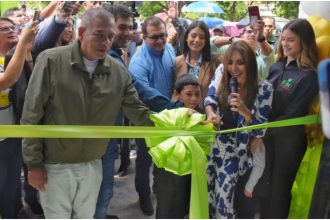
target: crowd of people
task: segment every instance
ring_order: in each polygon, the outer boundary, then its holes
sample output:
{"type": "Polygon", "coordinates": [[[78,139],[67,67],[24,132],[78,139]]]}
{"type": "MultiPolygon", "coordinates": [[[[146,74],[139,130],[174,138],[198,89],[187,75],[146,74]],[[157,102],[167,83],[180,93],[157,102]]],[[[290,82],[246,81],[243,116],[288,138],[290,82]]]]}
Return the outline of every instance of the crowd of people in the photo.
{"type": "MultiPolygon", "coordinates": [[[[172,2],[168,5],[168,17],[164,20],[156,16],[150,16],[141,23],[136,22],[133,11],[121,3],[109,4],[89,1],[73,3],[65,7],[63,2],[51,1],[41,13],[41,19],[32,22],[27,18],[19,19],[23,9],[11,8],[0,19],[0,125],[22,124],[27,125],[120,125],[129,120],[132,125],[153,126],[149,115],[167,109],[186,107],[207,115],[206,123],[213,123],[215,129],[222,130],[299,117],[307,115],[309,106],[318,94],[317,73],[317,51],[314,31],[310,23],[303,19],[295,19],[285,25],[279,38],[274,37],[275,20],[271,17],[260,18],[256,25],[246,24],[240,36],[228,36],[224,27],[220,25],[212,30],[202,21],[194,21],[189,24],[178,16],[179,12],[176,4],[172,2]],[[84,11],[82,18],[76,15],[82,6],[84,11]]],[[[0,142],[0,218],[18,218],[23,210],[22,197],[36,217],[68,219],[73,218],[117,218],[116,213],[107,213],[113,193],[115,169],[114,163],[118,153],[118,139],[28,139],[2,138],[0,142]],[[21,188],[21,174],[24,170],[24,194],[21,188]]],[[[303,125],[297,126],[243,131],[217,135],[208,156],[207,177],[210,218],[254,218],[258,212],[260,218],[287,218],[290,206],[292,184],[307,146],[306,134],[303,125]]],[[[151,200],[151,191],[157,195],[156,218],[187,218],[189,211],[191,175],[177,176],[162,168],[153,167],[154,183],[150,183],[150,170],[152,162],[145,139],[135,139],[137,150],[135,184],[141,210],[147,215],[153,215],[155,211],[151,200]]],[[[122,160],[120,172],[124,176],[130,162],[128,146],[121,146],[122,160]]]]}

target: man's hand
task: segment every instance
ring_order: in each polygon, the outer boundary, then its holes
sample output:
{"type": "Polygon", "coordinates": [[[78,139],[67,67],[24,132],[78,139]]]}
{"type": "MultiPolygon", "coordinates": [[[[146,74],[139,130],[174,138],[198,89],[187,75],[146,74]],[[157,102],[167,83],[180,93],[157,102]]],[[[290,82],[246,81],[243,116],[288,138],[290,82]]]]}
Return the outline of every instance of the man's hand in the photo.
{"type": "Polygon", "coordinates": [[[173,23],[168,23],[167,32],[168,35],[167,36],[166,42],[169,44],[174,44],[177,40],[177,32],[173,25],[171,24],[173,23]]]}
{"type": "Polygon", "coordinates": [[[256,34],[257,38],[257,39],[262,38],[264,35],[264,26],[265,24],[263,20],[262,19],[258,19],[257,23],[254,27],[255,32],[256,30],[257,36],[256,34]]]}
{"type": "Polygon", "coordinates": [[[29,184],[37,190],[40,191],[44,191],[45,188],[44,187],[47,182],[48,179],[46,170],[44,169],[46,168],[36,168],[38,169],[29,170],[28,173],[28,179],[29,184]]]}
{"type": "MultiPolygon", "coordinates": [[[[32,23],[22,30],[22,32],[20,40],[23,44],[28,45],[31,47],[34,45],[34,41],[39,29],[39,25],[38,27],[39,21],[33,21],[32,23]]],[[[30,48],[29,52],[31,50],[30,48]]]]}

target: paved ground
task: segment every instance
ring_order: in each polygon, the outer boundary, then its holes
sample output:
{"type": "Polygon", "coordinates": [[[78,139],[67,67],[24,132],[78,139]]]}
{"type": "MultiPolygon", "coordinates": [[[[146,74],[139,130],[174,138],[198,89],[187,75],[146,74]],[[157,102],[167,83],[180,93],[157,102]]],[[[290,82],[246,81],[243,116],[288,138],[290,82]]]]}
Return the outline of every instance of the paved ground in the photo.
{"type": "MultiPolygon", "coordinates": [[[[115,177],[114,194],[111,200],[109,209],[108,214],[115,215],[122,219],[154,219],[155,217],[154,215],[150,216],[145,215],[141,210],[139,206],[138,195],[135,190],[134,182],[135,174],[135,156],[131,156],[131,164],[128,171],[128,175],[121,177],[115,177]]],[[[156,199],[154,194],[152,192],[152,199],[154,206],[154,211],[156,207],[156,199]]],[[[117,171],[120,163],[120,159],[116,159],[116,171],[117,171]]],[[[149,176],[151,177],[150,181],[152,184],[152,175],[149,176]]]]}

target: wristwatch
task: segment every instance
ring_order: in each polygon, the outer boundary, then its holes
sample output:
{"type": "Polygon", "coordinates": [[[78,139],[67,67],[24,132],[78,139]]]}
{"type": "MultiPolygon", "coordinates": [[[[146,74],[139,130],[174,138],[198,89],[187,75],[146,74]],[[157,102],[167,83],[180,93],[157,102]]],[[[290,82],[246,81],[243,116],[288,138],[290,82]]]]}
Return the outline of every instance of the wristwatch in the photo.
{"type": "Polygon", "coordinates": [[[260,43],[265,41],[266,40],[264,34],[263,36],[259,38],[258,36],[257,41],[260,43]]]}
{"type": "Polygon", "coordinates": [[[230,45],[231,44],[233,43],[233,39],[236,37],[230,37],[228,41],[229,41],[230,45]]]}

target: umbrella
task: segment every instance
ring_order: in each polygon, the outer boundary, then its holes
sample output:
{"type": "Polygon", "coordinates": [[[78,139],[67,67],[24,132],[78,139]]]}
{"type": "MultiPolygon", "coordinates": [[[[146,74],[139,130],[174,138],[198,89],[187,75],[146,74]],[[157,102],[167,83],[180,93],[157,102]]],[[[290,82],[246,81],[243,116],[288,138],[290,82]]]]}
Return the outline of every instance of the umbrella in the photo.
{"type": "Polygon", "coordinates": [[[185,12],[205,13],[215,13],[219,14],[224,13],[224,11],[221,7],[214,3],[207,2],[201,1],[197,1],[199,2],[194,2],[186,6],[182,11],[185,12]]]}
{"type": "Polygon", "coordinates": [[[236,24],[236,25],[238,29],[244,28],[248,25],[250,24],[250,20],[249,17],[247,17],[242,19],[236,24]]]}
{"type": "Polygon", "coordinates": [[[219,18],[211,17],[202,17],[198,20],[202,21],[207,24],[209,28],[213,28],[220,24],[223,24],[224,22],[225,21],[219,18]]]}
{"type": "Polygon", "coordinates": [[[226,35],[234,37],[238,37],[239,36],[243,33],[243,29],[238,29],[237,26],[233,25],[235,26],[227,24],[223,24],[224,28],[225,26],[226,31],[226,35]]]}

